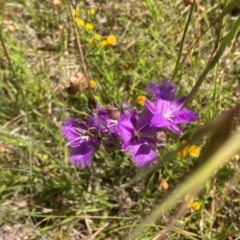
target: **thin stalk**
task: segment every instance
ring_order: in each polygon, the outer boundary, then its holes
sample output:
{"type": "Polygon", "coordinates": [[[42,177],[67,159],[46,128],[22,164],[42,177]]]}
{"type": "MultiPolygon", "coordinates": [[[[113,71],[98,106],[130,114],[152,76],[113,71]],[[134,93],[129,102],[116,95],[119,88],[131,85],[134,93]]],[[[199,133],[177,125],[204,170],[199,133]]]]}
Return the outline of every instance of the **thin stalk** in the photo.
{"type": "Polygon", "coordinates": [[[193,11],[195,7],[195,0],[194,0],[193,5],[192,3],[191,7],[188,17],[187,22],[184,29],[183,35],[181,41],[179,50],[175,66],[172,78],[171,77],[171,81],[173,81],[176,75],[179,68],[179,65],[182,54],[183,47],[184,43],[188,28],[190,24],[190,19],[191,21],[193,11]]]}
{"type": "MultiPolygon", "coordinates": [[[[239,0],[234,0],[228,5],[227,5],[219,15],[218,17],[214,19],[211,23],[203,32],[199,37],[195,39],[193,43],[189,49],[187,53],[183,58],[181,62],[178,66],[176,72],[181,68],[186,59],[189,55],[191,51],[199,41],[206,32],[213,26],[218,22],[232,10],[239,2],[239,0]]],[[[175,73],[175,70],[174,71],[175,73]]]]}
{"type": "MultiPolygon", "coordinates": [[[[18,79],[17,75],[15,71],[9,55],[3,39],[1,29],[0,30],[0,41],[2,46],[4,50],[5,56],[6,56],[10,67],[13,75],[14,82],[17,86],[17,92],[20,91],[29,108],[30,108],[33,113],[36,113],[32,107],[27,100],[23,90],[20,84],[17,80],[18,79]]],[[[15,100],[15,104],[17,103],[18,99],[18,93],[17,96],[14,100],[15,100]]]]}
{"type": "Polygon", "coordinates": [[[185,105],[186,105],[191,102],[191,101],[197,92],[203,81],[209,72],[218,62],[223,53],[228,45],[232,40],[235,36],[239,28],[240,24],[240,16],[239,16],[232,26],[231,30],[228,33],[223,40],[219,48],[214,57],[210,61],[205,68],[203,72],[200,76],[193,88],[188,96],[187,101],[186,99],[185,105]]]}
{"type": "MultiPolygon", "coordinates": [[[[77,46],[79,54],[83,68],[84,73],[88,82],[89,83],[89,76],[86,65],[84,58],[83,50],[82,49],[82,45],[79,37],[79,33],[78,30],[72,10],[75,9],[76,5],[76,1],[72,1],[71,5],[70,3],[69,5],[69,9],[72,19],[74,31],[77,43],[77,46]]],[[[91,97],[92,93],[90,85],[88,84],[88,92],[91,97]]]]}

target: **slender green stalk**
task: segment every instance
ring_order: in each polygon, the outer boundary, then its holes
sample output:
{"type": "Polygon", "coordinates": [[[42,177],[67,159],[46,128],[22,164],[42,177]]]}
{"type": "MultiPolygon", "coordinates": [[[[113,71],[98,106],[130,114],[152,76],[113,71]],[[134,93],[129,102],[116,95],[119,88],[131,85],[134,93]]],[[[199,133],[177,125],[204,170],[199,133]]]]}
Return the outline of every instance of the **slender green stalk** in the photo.
{"type": "Polygon", "coordinates": [[[191,6],[187,21],[185,26],[182,38],[180,45],[180,46],[176,62],[173,74],[171,81],[174,81],[174,77],[175,78],[178,71],[180,61],[182,54],[184,43],[187,32],[187,31],[189,27],[193,12],[195,8],[195,0],[194,1],[194,2],[191,6]]]}
{"type": "Polygon", "coordinates": [[[205,29],[201,35],[194,41],[192,45],[188,51],[188,52],[183,58],[181,62],[178,67],[177,71],[179,70],[185,61],[187,57],[191,51],[197,43],[208,30],[218,22],[225,16],[230,13],[239,2],[239,0],[233,0],[231,3],[226,6],[218,16],[218,17],[213,20],[207,29],[205,29]]]}
{"type": "Polygon", "coordinates": [[[202,83],[207,75],[214,67],[218,62],[223,54],[223,53],[229,44],[235,36],[237,32],[240,25],[240,16],[239,16],[232,26],[231,30],[228,33],[225,37],[220,45],[218,50],[211,61],[208,63],[203,72],[200,76],[193,88],[188,96],[187,101],[186,99],[185,105],[186,105],[191,102],[191,101],[194,97],[202,83]]]}

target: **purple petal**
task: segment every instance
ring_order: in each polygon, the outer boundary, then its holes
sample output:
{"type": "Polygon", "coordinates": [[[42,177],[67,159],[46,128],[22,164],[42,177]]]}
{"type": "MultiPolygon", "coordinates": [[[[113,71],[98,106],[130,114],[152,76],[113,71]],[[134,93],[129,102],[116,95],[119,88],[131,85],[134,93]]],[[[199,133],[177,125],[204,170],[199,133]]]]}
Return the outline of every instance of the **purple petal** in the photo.
{"type": "Polygon", "coordinates": [[[176,101],[176,103],[179,107],[180,108],[183,106],[186,100],[186,97],[184,96],[182,97],[176,101]]]}
{"type": "Polygon", "coordinates": [[[139,129],[137,130],[142,129],[148,127],[151,121],[151,119],[153,115],[148,108],[144,108],[140,115],[140,116],[138,120],[136,129],[139,129]]]}
{"type": "Polygon", "coordinates": [[[77,147],[71,148],[70,157],[70,163],[76,165],[74,166],[79,166],[83,168],[89,166],[90,166],[91,163],[96,149],[95,145],[88,141],[89,142],[83,142],[77,147]]]}
{"type": "Polygon", "coordinates": [[[128,148],[130,155],[132,155],[136,154],[136,153],[138,150],[140,145],[142,144],[137,137],[133,137],[135,138],[132,138],[130,143],[129,144],[128,148]]]}
{"type": "Polygon", "coordinates": [[[158,113],[157,115],[156,113],[152,119],[151,126],[162,128],[166,128],[178,134],[182,134],[182,133],[178,128],[175,122],[171,121],[170,121],[164,117],[163,117],[161,113],[158,113]]]}
{"type": "Polygon", "coordinates": [[[130,141],[134,133],[134,130],[136,125],[137,119],[137,115],[135,110],[132,114],[128,114],[124,115],[121,116],[118,122],[118,133],[122,139],[125,144],[128,144],[130,141]]]}
{"type": "Polygon", "coordinates": [[[99,124],[99,119],[95,117],[90,117],[88,121],[88,126],[90,127],[94,127],[98,128],[99,124]]]}
{"type": "Polygon", "coordinates": [[[154,104],[147,99],[145,99],[145,104],[147,108],[148,108],[151,113],[155,113],[156,112],[156,108],[155,104],[154,104]]]}
{"type": "Polygon", "coordinates": [[[96,109],[96,116],[100,119],[105,123],[106,120],[110,118],[107,112],[107,110],[102,108],[103,107],[98,106],[96,109]]]}
{"type": "Polygon", "coordinates": [[[62,128],[62,133],[64,137],[68,140],[72,140],[79,137],[80,134],[76,131],[76,128],[78,128],[86,130],[87,128],[85,124],[77,121],[77,120],[73,118],[70,118],[66,120],[62,128]]]}
{"type": "Polygon", "coordinates": [[[122,104],[122,110],[123,114],[127,114],[131,112],[132,112],[132,107],[130,103],[126,101],[125,100],[122,104]]]}
{"type": "Polygon", "coordinates": [[[138,120],[138,121],[136,129],[141,133],[141,139],[146,136],[156,135],[154,134],[157,132],[157,128],[150,126],[150,125],[153,115],[148,108],[144,108],[138,120]]]}
{"type": "Polygon", "coordinates": [[[117,130],[117,120],[113,120],[109,115],[106,109],[100,108],[99,106],[98,110],[97,115],[99,118],[100,127],[99,128],[99,132],[106,132],[111,131],[109,132],[115,134],[117,130]]]}
{"type": "Polygon", "coordinates": [[[144,143],[142,142],[147,142],[149,145],[154,146],[156,145],[156,142],[155,135],[158,129],[157,128],[153,128],[157,130],[153,132],[155,133],[151,135],[149,135],[147,134],[141,137],[141,142],[144,143]]]}
{"type": "Polygon", "coordinates": [[[161,113],[165,114],[169,112],[173,112],[181,108],[181,105],[178,104],[174,101],[167,101],[159,99],[157,99],[156,104],[156,108],[157,112],[163,112],[161,113]]]}
{"type": "Polygon", "coordinates": [[[182,108],[182,109],[176,112],[175,111],[175,115],[174,122],[177,124],[181,124],[193,121],[197,119],[198,117],[198,115],[192,111],[189,110],[185,108],[182,108]]]}
{"type": "Polygon", "coordinates": [[[168,80],[167,80],[159,84],[155,84],[157,83],[150,82],[148,88],[146,90],[154,95],[156,99],[169,100],[174,100],[175,98],[175,93],[176,85],[168,80]]]}
{"type": "Polygon", "coordinates": [[[156,113],[153,117],[150,125],[153,127],[163,127],[161,128],[167,127],[171,124],[170,121],[163,116],[162,113],[156,113]]]}
{"type": "Polygon", "coordinates": [[[131,118],[130,120],[133,126],[136,127],[137,125],[138,117],[138,113],[137,109],[134,109],[132,113],[130,114],[131,118]]]}
{"type": "Polygon", "coordinates": [[[66,146],[71,147],[77,147],[81,144],[82,140],[81,142],[81,136],[79,135],[78,137],[68,141],[66,145],[66,146]]]}
{"type": "Polygon", "coordinates": [[[131,145],[129,149],[129,152],[135,165],[138,167],[142,169],[144,169],[153,165],[157,160],[157,152],[153,149],[152,149],[150,145],[146,143],[139,143],[138,145],[136,141],[135,144],[131,145]]]}
{"type": "Polygon", "coordinates": [[[90,117],[88,121],[88,127],[94,127],[100,132],[105,132],[106,130],[106,128],[99,119],[99,118],[94,117],[90,117]]]}
{"type": "Polygon", "coordinates": [[[176,124],[172,123],[173,124],[170,124],[167,128],[173,132],[176,132],[174,133],[178,134],[182,135],[183,134],[181,130],[178,128],[176,124]]]}

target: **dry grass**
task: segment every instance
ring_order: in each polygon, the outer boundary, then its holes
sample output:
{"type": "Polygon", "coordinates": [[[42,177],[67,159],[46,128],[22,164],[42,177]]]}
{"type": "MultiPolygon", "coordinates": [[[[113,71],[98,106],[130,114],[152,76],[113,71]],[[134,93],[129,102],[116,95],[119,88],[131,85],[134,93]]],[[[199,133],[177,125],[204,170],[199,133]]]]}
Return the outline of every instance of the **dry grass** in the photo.
{"type": "MultiPolygon", "coordinates": [[[[160,150],[160,158],[163,164],[155,173],[142,177],[125,154],[119,152],[112,154],[107,153],[102,150],[96,154],[92,167],[87,169],[77,169],[68,164],[68,151],[60,132],[63,121],[69,116],[85,117],[87,100],[86,92],[70,98],[64,91],[64,82],[77,71],[83,69],[77,47],[67,2],[47,1],[24,1],[1,2],[1,34],[14,71],[12,70],[3,47],[0,48],[1,107],[0,120],[0,202],[0,239],[121,239],[127,236],[135,224],[140,222],[179,182],[196,160],[190,156],[176,158],[168,162],[164,162],[164,155],[175,149],[183,139],[187,139],[211,118],[239,102],[239,67],[240,48],[238,39],[239,33],[225,50],[223,55],[213,70],[206,77],[191,106],[200,116],[198,121],[183,128],[185,135],[180,138],[169,134],[166,146],[160,150]],[[159,185],[159,177],[166,179],[170,187],[167,191],[159,185]],[[129,187],[122,186],[136,178],[135,182],[129,187]]],[[[95,33],[79,28],[79,36],[83,45],[84,57],[90,77],[98,82],[93,95],[103,104],[109,104],[108,96],[117,103],[127,99],[135,105],[137,96],[145,93],[145,88],[149,80],[171,78],[175,65],[186,22],[190,9],[185,7],[182,1],[114,1],[96,3],[97,15],[89,16],[87,4],[78,3],[79,17],[93,23],[96,31],[104,38],[111,33],[117,37],[117,45],[104,49],[99,42],[89,43],[95,33]]],[[[205,184],[195,200],[201,204],[200,210],[188,209],[170,230],[166,239],[224,239],[238,239],[240,222],[239,215],[239,156],[236,155],[205,184]]],[[[188,94],[224,36],[230,29],[236,18],[235,12],[231,12],[220,22],[211,27],[196,44],[174,79],[181,94],[188,94]]],[[[224,4],[201,1],[206,10],[202,14],[194,11],[181,54],[183,58],[192,44],[219,14],[224,4]]],[[[157,239],[159,234],[172,220],[180,202],[176,202],[173,210],[164,215],[158,222],[145,230],[137,239],[157,239]]],[[[236,119],[232,130],[239,131],[239,119],[236,119]]],[[[200,146],[206,144],[207,138],[196,143],[200,146]]]]}

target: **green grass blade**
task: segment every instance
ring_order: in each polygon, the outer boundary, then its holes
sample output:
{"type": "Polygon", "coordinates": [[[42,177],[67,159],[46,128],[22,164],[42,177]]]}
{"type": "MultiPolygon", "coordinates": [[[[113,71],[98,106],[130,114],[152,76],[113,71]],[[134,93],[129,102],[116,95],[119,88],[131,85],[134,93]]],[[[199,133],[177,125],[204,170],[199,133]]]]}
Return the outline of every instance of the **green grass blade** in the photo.
{"type": "Polygon", "coordinates": [[[203,184],[222,166],[227,162],[229,158],[240,151],[240,131],[233,135],[226,141],[226,136],[229,132],[229,128],[231,120],[239,111],[240,105],[238,105],[232,109],[225,115],[226,119],[224,126],[227,126],[222,129],[218,127],[218,131],[214,134],[210,143],[208,147],[199,160],[202,164],[185,180],[180,184],[176,191],[166,197],[149,215],[145,220],[133,230],[128,239],[135,239],[146,227],[148,225],[154,224],[160,216],[167,212],[179,201],[183,199],[185,195],[190,193],[194,196],[200,189],[203,184]]]}
{"type": "Polygon", "coordinates": [[[205,78],[210,71],[218,62],[220,58],[225,50],[236,34],[239,28],[240,24],[240,16],[239,16],[232,26],[231,30],[228,33],[220,45],[218,50],[212,59],[205,68],[205,69],[201,75],[200,76],[193,88],[188,96],[187,101],[186,99],[185,105],[187,105],[193,98],[194,97],[205,78]]]}
{"type": "Polygon", "coordinates": [[[188,17],[184,30],[182,38],[180,45],[180,46],[176,62],[173,74],[171,81],[174,81],[174,79],[176,76],[179,66],[180,61],[182,54],[183,47],[184,43],[188,28],[189,28],[191,17],[192,19],[192,15],[195,7],[195,0],[191,7],[188,17]]]}

